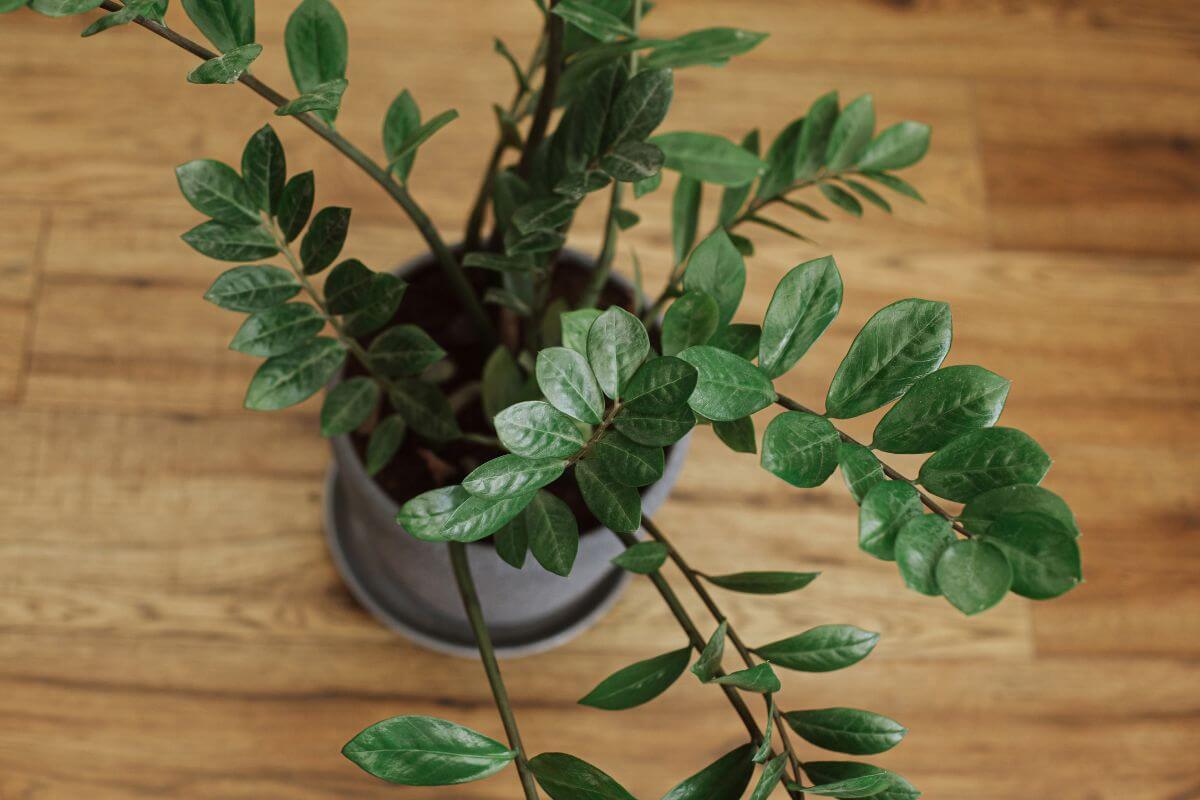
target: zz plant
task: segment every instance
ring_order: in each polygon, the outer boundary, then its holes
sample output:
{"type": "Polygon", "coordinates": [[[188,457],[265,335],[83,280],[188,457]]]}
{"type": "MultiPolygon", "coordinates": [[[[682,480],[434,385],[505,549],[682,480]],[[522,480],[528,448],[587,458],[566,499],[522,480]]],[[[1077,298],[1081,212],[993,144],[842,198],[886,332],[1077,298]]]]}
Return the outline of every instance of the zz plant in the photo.
{"type": "Polygon", "coordinates": [[[865,203],[891,212],[881,189],[920,201],[917,191],[896,174],[925,156],[930,128],[907,120],[878,131],[870,95],[841,106],[837,93],[823,95],[764,148],[757,129],[738,142],[696,131],[657,133],[672,101],[675,70],[722,63],[757,46],[766,35],[715,27],[664,40],[638,33],[650,5],[639,0],[534,0],[543,33],[524,67],[499,39],[494,47],[516,79],[512,101],[494,106],[498,133],[458,251],[450,248],[410,192],[421,145],[458,116],[452,109],[428,117],[405,90],[384,113],[381,162],[344,138],[334,127],[347,85],[347,28],[330,0],[302,0],[287,22],[284,46],[297,91],[289,97],[262,83],[249,69],[265,48],[256,42],[254,0],[182,0],[183,10],[217,50],[210,50],[167,27],[168,0],[0,0],[0,8],[63,16],[101,10],[84,37],[132,23],[202,59],[186,78],[196,84],[243,84],[342,152],[390,195],[423,235],[463,314],[491,355],[475,380],[488,427],[474,430],[462,423],[463,400],[442,388],[455,366],[430,332],[394,322],[407,281],[344,256],[350,209],[317,206],[313,172],[289,173],[283,147],[269,124],[253,134],[237,168],[205,158],[178,167],[178,184],[189,203],[208,219],[182,236],[199,253],[238,265],[217,277],[205,299],[246,316],[230,347],[263,360],[247,389],[245,406],[258,410],[285,409],[314,395],[352,361],[358,371],[328,390],[319,417],[326,437],[369,430],[366,469],[377,474],[413,439],[434,454],[456,442],[476,443],[498,454],[467,473],[442,470],[439,487],[405,499],[397,522],[413,537],[446,544],[507,736],[506,744],[445,720],[403,715],[366,728],[344,747],[345,756],[378,778],[415,787],[481,780],[514,764],[526,800],[631,800],[617,780],[570,754],[526,756],[466,561],[464,545],[492,536],[498,555],[519,569],[530,555],[552,573],[569,574],[580,542],[576,514],[554,489],[573,481],[588,509],[628,548],[614,563],[653,582],[683,631],[677,648],[620,669],[582,696],[580,705],[612,712],[650,702],[687,673],[722,692],[746,728],[747,742],[667,791],[663,800],[718,800],[765,799],[782,783],[789,795],[912,800],[919,790],[894,773],[857,760],[811,760],[792,737],[832,752],[867,757],[897,746],[907,729],[885,716],[849,707],[785,710],[776,703],[781,671],[826,672],[850,667],[870,655],[880,636],[849,624],[828,624],[752,648],[720,608],[717,590],[775,596],[804,589],[817,572],[750,571],[716,576],[696,569],[641,507],[640,489],[663,477],[664,450],[704,425],[734,452],[755,455],[766,472],[800,489],[820,486],[838,469],[859,509],[858,544],[868,555],[895,563],[904,585],[976,615],[1011,593],[1034,599],[1056,598],[1081,581],[1078,529],[1068,505],[1040,484],[1051,460],[1031,436],[997,423],[1011,383],[979,365],[942,366],[951,345],[951,313],[946,303],[910,297],[882,308],[862,327],[830,381],[822,413],[777,392],[776,385],[820,338],[841,309],[844,282],[832,256],[800,262],[778,284],[761,323],[733,322],[743,295],[755,227],[809,242],[780,211],[823,222],[829,209],[861,217],[865,203]],[[604,303],[621,233],[640,222],[629,202],[659,189],[665,171],[676,173],[672,210],[673,269],[657,295],[645,296],[636,257],[637,294],[628,305],[604,303]],[[606,234],[593,270],[576,299],[552,291],[576,209],[598,193],[607,204],[606,234]],[[669,560],[712,616],[709,624],[693,619],[663,573],[669,560]],[[889,405],[867,443],[856,441],[837,425],[889,405]],[[700,202],[706,186],[721,191],[716,221],[701,237],[700,202]],[[913,478],[888,465],[888,454],[930,454],[913,478]],[[752,415],[777,408],[759,438],[752,415]],[[762,717],[749,705],[759,694],[762,717]]]}

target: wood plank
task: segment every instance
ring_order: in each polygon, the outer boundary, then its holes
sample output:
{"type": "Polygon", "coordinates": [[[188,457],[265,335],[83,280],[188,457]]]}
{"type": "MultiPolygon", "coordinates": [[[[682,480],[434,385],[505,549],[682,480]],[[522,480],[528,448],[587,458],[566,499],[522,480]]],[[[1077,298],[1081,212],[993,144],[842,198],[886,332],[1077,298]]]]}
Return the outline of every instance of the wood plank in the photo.
{"type": "Polygon", "coordinates": [[[32,332],[39,275],[41,247],[48,227],[48,215],[37,208],[18,203],[12,203],[0,196],[0,218],[5,222],[0,228],[0,402],[16,401],[21,393],[27,364],[27,351],[32,332]]]}

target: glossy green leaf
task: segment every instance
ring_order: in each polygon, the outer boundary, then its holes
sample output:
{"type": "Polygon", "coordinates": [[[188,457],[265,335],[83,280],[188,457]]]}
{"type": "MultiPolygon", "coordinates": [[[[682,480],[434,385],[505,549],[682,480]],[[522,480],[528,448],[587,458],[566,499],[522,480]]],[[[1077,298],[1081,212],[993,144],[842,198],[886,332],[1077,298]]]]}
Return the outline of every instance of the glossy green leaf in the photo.
{"type": "Polygon", "coordinates": [[[825,159],[827,169],[832,172],[838,172],[856,163],[874,134],[875,116],[872,97],[868,95],[863,95],[847,105],[838,117],[831,132],[826,146],[825,159]]]}
{"type": "MultiPolygon", "coordinates": [[[[345,24],[335,6],[328,0],[303,0],[288,19],[284,35],[289,67],[298,90],[302,93],[308,93],[329,82],[345,78],[348,58],[348,39],[345,24]]],[[[322,110],[319,115],[331,125],[337,116],[337,108],[322,110]]]]}
{"type": "Polygon", "coordinates": [[[440,130],[458,118],[458,110],[450,109],[438,114],[422,124],[405,138],[396,148],[396,154],[389,163],[389,168],[394,169],[406,164],[411,165],[420,146],[430,139],[440,130]]]}
{"type": "Polygon", "coordinates": [[[917,380],[939,368],[949,349],[951,340],[951,316],[948,304],[918,299],[905,299],[887,306],[872,316],[854,340],[831,382],[826,401],[828,416],[835,418],[850,418],[869,412],[904,394],[917,380]]]}
{"type": "Polygon", "coordinates": [[[767,165],[758,158],[730,140],[716,135],[692,132],[677,132],[658,135],[649,140],[662,150],[665,156],[665,167],[699,181],[729,186],[741,186],[753,180],[765,171],[767,165]]]}
{"type": "Polygon", "coordinates": [[[494,424],[501,442],[509,451],[518,455],[533,458],[566,458],[576,454],[584,445],[585,439],[578,427],[569,417],[546,402],[538,401],[518,402],[506,408],[495,417],[494,424]]]}
{"type": "Polygon", "coordinates": [[[999,603],[1012,585],[1013,571],[1003,551],[990,543],[973,539],[956,541],[943,552],[937,564],[935,574],[938,586],[942,593],[954,606],[967,615],[973,615],[989,609],[999,603]]]}
{"type": "Polygon", "coordinates": [[[350,223],[351,209],[340,207],[328,207],[318,211],[302,241],[300,250],[301,260],[306,274],[316,274],[328,267],[339,255],[344,245],[350,223]]]}
{"type": "Polygon", "coordinates": [[[889,783],[885,789],[873,795],[867,795],[877,800],[918,800],[922,794],[900,775],[860,762],[836,762],[832,761],[816,762],[804,762],[803,769],[810,779],[819,784],[827,784],[877,774],[882,771],[888,775],[889,783]]]}
{"type": "Polygon", "coordinates": [[[857,164],[858,169],[866,171],[879,171],[905,168],[921,160],[927,152],[930,143],[931,131],[928,125],[910,121],[904,121],[891,126],[881,132],[869,145],[858,159],[857,164]]]}
{"type": "Polygon", "coordinates": [[[779,691],[783,686],[769,663],[762,663],[753,667],[737,671],[714,678],[713,683],[732,686],[745,691],[768,694],[779,691]]]}
{"type": "Polygon", "coordinates": [[[698,376],[696,369],[680,359],[670,356],[648,358],[636,371],[626,387],[623,402],[625,408],[638,411],[665,411],[684,407],[695,388],[698,376]]]}
{"type": "Polygon", "coordinates": [[[449,541],[470,542],[477,541],[495,533],[515,518],[533,501],[536,493],[531,492],[502,499],[492,499],[475,496],[468,496],[445,517],[444,525],[436,534],[426,537],[418,535],[418,538],[427,538],[434,541],[449,541]]]}
{"type": "Polygon", "coordinates": [[[407,288],[407,283],[390,273],[374,273],[367,291],[365,300],[359,308],[343,316],[342,326],[346,334],[352,336],[362,336],[375,331],[391,322],[407,288]]]}
{"type": "Polygon", "coordinates": [[[232,268],[221,274],[204,295],[204,299],[220,307],[230,310],[244,312],[262,311],[285,302],[301,292],[301,285],[292,272],[278,267],[264,265],[258,266],[246,265],[232,268]]]}
{"type": "Polygon", "coordinates": [[[379,387],[371,377],[360,376],[340,382],[328,392],[322,406],[320,416],[321,434],[326,437],[346,434],[356,429],[366,421],[378,403],[380,395],[379,387]]]}
{"type": "Polygon", "coordinates": [[[706,345],[690,347],[677,356],[695,367],[698,373],[697,385],[688,402],[695,412],[711,420],[722,421],[736,420],[763,409],[775,401],[776,395],[770,381],[762,371],[752,364],[727,351],[706,345]]]}
{"type": "Polygon", "coordinates": [[[657,43],[645,59],[646,68],[680,68],[697,65],[721,66],[732,57],[749,51],[766,39],[769,34],[730,28],[719,27],[695,31],[665,42],[657,43]]]}
{"type": "MultiPolygon", "coordinates": [[[[183,7],[188,16],[205,37],[215,45],[219,51],[228,52],[239,46],[250,44],[255,41],[255,7],[254,0],[182,0],[183,7]]],[[[94,7],[100,3],[92,2],[90,7],[94,7]]]]}
{"type": "Polygon", "coordinates": [[[358,259],[347,259],[334,266],[324,284],[325,305],[329,313],[337,315],[351,313],[364,307],[369,301],[375,274],[358,259]]]}
{"type": "Polygon", "coordinates": [[[673,444],[686,436],[696,424],[695,414],[688,406],[665,410],[622,408],[614,419],[614,427],[631,439],[644,445],[664,447],[673,444]]]}
{"type": "Polygon", "coordinates": [[[0,0],[0,13],[10,13],[26,7],[29,4],[29,0],[0,0]]]}
{"type": "Polygon", "coordinates": [[[807,672],[827,672],[842,669],[858,663],[870,654],[879,640],[879,634],[848,625],[821,625],[796,636],[774,642],[752,651],[760,657],[782,668],[807,672]]]}
{"type": "Polygon", "coordinates": [[[683,263],[694,246],[699,223],[699,215],[703,194],[703,184],[699,181],[686,176],[680,176],[672,201],[672,242],[675,263],[683,263]]]}
{"type": "Polygon", "coordinates": [[[673,356],[693,345],[705,344],[717,330],[720,313],[716,300],[705,292],[690,291],[685,293],[671,304],[664,317],[662,328],[662,347],[664,356],[673,356]]]}
{"type": "Polygon", "coordinates": [[[580,536],[576,519],[570,509],[564,501],[547,491],[538,491],[525,509],[513,521],[511,525],[522,528],[530,549],[538,563],[545,569],[560,576],[569,576],[577,555],[580,536]]]}
{"type": "Polygon", "coordinates": [[[753,454],[757,452],[757,444],[753,418],[748,416],[740,419],[729,421],[713,421],[713,430],[717,437],[734,452],[747,453],[753,454]]]}
{"type": "Polygon", "coordinates": [[[737,748],[721,757],[701,771],[684,780],[664,795],[660,800],[740,800],[753,775],[754,770],[751,758],[754,749],[753,745],[747,744],[737,748]]]}
{"type": "Polygon", "coordinates": [[[647,68],[641,71],[626,83],[618,95],[606,120],[606,129],[603,139],[605,147],[612,147],[623,142],[641,142],[655,130],[666,116],[673,97],[674,86],[673,75],[670,69],[647,68]]]}
{"type": "Polygon", "coordinates": [[[319,391],[337,371],[344,361],[346,351],[340,343],[330,338],[319,337],[287,354],[270,358],[261,365],[251,380],[244,402],[246,408],[254,410],[278,410],[301,402],[319,391]]]}
{"type": "Polygon", "coordinates": [[[727,621],[722,620],[703,648],[698,659],[691,667],[691,672],[702,682],[707,683],[714,679],[721,670],[724,651],[728,628],[727,621]]]}
{"type": "Polygon", "coordinates": [[[197,159],[176,167],[176,176],[181,191],[186,199],[196,210],[230,226],[258,226],[262,221],[257,207],[241,176],[231,167],[221,162],[209,159],[197,159]]]}
{"type": "Polygon", "coordinates": [[[1060,596],[1075,587],[1082,580],[1082,572],[1079,547],[1071,532],[1052,517],[1036,512],[1020,512],[1000,516],[980,539],[1001,549],[1013,569],[1012,591],[1021,596],[1041,600],[1060,596]]]}
{"type": "Polygon", "coordinates": [[[742,593],[762,595],[773,595],[787,593],[803,589],[819,576],[820,572],[754,571],[719,575],[702,575],[708,582],[725,589],[742,593]]]}
{"type": "Polygon", "coordinates": [[[446,353],[428,334],[415,325],[405,324],[391,327],[373,340],[368,353],[372,368],[386,377],[408,376],[417,375],[428,367],[444,358],[446,353]]]}
{"type": "Polygon", "coordinates": [[[820,183],[818,189],[826,199],[846,212],[856,217],[862,217],[864,208],[857,198],[837,185],[829,183],[820,183]]]}
{"type": "Polygon", "coordinates": [[[586,460],[575,464],[575,477],[586,505],[602,524],[614,531],[630,533],[635,532],[641,525],[641,499],[637,489],[609,480],[586,460]]]}
{"type": "Polygon", "coordinates": [[[611,480],[624,485],[636,487],[646,486],[660,479],[664,470],[664,453],[662,448],[639,444],[618,431],[610,430],[593,443],[587,459],[611,480]]]}
{"type": "Polygon", "coordinates": [[[604,400],[598,383],[586,359],[577,351],[563,347],[551,347],[538,352],[535,371],[539,388],[554,407],[579,421],[591,424],[599,424],[604,414],[604,400]]]}
{"type": "Polygon", "coordinates": [[[810,107],[805,117],[805,122],[796,153],[797,161],[794,171],[797,180],[810,180],[825,163],[825,154],[832,131],[839,116],[839,97],[837,91],[832,91],[818,98],[810,107]]]}
{"type": "Polygon", "coordinates": [[[847,186],[857,195],[887,213],[892,213],[892,207],[890,203],[872,188],[858,181],[850,179],[843,179],[843,183],[847,186]]]}
{"type": "MultiPolygon", "coordinates": [[[[749,196],[753,186],[753,182],[749,182],[741,186],[726,187],[722,193],[721,201],[718,214],[718,225],[728,228],[734,222],[749,196]]],[[[757,157],[760,149],[760,132],[756,129],[745,136],[741,143],[741,147],[757,157]]]]}
{"type": "Polygon", "coordinates": [[[824,797],[835,797],[839,800],[853,800],[859,798],[876,797],[892,784],[889,773],[880,769],[878,771],[819,785],[794,787],[806,793],[824,797]]]}
{"type": "Polygon", "coordinates": [[[191,70],[186,77],[188,82],[196,84],[231,84],[237,82],[261,53],[263,49],[262,45],[252,43],[234,48],[222,55],[208,60],[191,70]]]}
{"type": "Polygon", "coordinates": [[[907,733],[907,729],[887,717],[863,710],[836,707],[785,713],[784,717],[790,727],[801,737],[815,746],[837,752],[860,755],[877,754],[889,750],[900,742],[907,733]]]}
{"type": "Polygon", "coordinates": [[[882,465],[878,459],[869,449],[858,443],[843,441],[838,446],[838,462],[846,487],[856,503],[861,504],[867,493],[877,484],[886,480],[882,465]]]}
{"type": "Polygon", "coordinates": [[[991,490],[975,496],[967,503],[961,515],[961,521],[968,531],[975,533],[986,533],[994,522],[1002,516],[1026,512],[1034,512],[1049,516],[1074,537],[1079,537],[1079,529],[1074,515],[1064,500],[1054,493],[1042,487],[1029,484],[1016,484],[991,490]]]}
{"type": "Polygon", "coordinates": [[[766,158],[768,168],[759,184],[757,195],[760,199],[771,198],[787,191],[796,180],[796,170],[799,159],[798,150],[805,121],[802,117],[787,125],[776,137],[768,150],[766,158]]]}
{"type": "Polygon", "coordinates": [[[248,141],[243,151],[241,164],[243,181],[249,195],[260,211],[273,214],[278,210],[286,182],[286,158],[282,144],[277,135],[270,125],[264,125],[248,141]]]}
{"type": "Polygon", "coordinates": [[[604,172],[616,180],[626,182],[635,182],[653,176],[661,171],[664,159],[662,151],[653,144],[631,141],[626,141],[615,146],[613,150],[602,157],[601,166],[604,172]]]}
{"type": "Polygon", "coordinates": [[[731,352],[748,361],[753,360],[757,355],[760,347],[761,335],[761,328],[757,325],[745,323],[735,323],[717,331],[707,344],[731,352]]]}
{"type": "Polygon", "coordinates": [[[406,141],[420,126],[420,113],[418,105],[410,92],[406,89],[395,98],[386,112],[382,136],[387,163],[391,165],[392,171],[403,181],[407,180],[416,157],[415,151],[411,151],[405,156],[401,156],[401,149],[406,141]]]}
{"type": "Polygon", "coordinates": [[[552,800],[636,800],[629,793],[608,775],[578,758],[562,753],[543,753],[530,760],[530,767],[538,783],[552,800]]]}
{"type": "Polygon", "coordinates": [[[278,247],[269,231],[260,225],[246,226],[234,226],[214,220],[210,220],[183,234],[182,239],[195,250],[208,257],[225,261],[255,261],[271,257],[279,252],[278,247]]]}
{"type": "Polygon", "coordinates": [[[811,488],[822,485],[837,466],[839,433],[825,417],[798,411],[787,411],[773,418],[764,432],[761,462],[763,468],[792,485],[803,488],[811,488]]]}
{"type": "Polygon", "coordinates": [[[29,0],[29,7],[35,12],[52,17],[58,17],[81,14],[91,10],[99,6],[103,0],[29,0]]]}
{"type": "Polygon", "coordinates": [[[943,447],[963,433],[993,425],[1000,416],[1012,382],[979,366],[961,365],[942,368],[916,381],[879,422],[875,429],[872,446],[885,452],[900,453],[921,453],[933,451],[943,447]]]}
{"type": "Polygon", "coordinates": [[[635,198],[640,198],[655,191],[661,186],[662,178],[661,172],[651,177],[637,181],[633,184],[634,194],[635,198]]]}
{"type": "Polygon", "coordinates": [[[303,230],[311,214],[315,196],[314,172],[308,171],[294,176],[286,183],[280,202],[277,217],[277,221],[286,241],[290,242],[295,240],[303,230]]]}
{"type": "Polygon", "coordinates": [[[423,540],[442,540],[442,531],[452,513],[471,496],[460,486],[455,485],[427,491],[412,498],[400,508],[396,520],[410,535],[423,540]]]}
{"type": "Polygon", "coordinates": [[[516,758],[517,753],[504,745],[473,730],[442,719],[422,716],[401,716],[382,721],[362,731],[343,747],[342,754],[370,774],[392,783],[409,786],[439,786],[460,784],[483,779],[500,771],[516,758]]]}
{"type": "Polygon", "coordinates": [[[302,93],[290,101],[278,107],[274,113],[278,116],[292,116],[304,113],[315,112],[324,117],[335,116],[340,106],[343,95],[348,86],[348,81],[344,79],[336,79],[318,85],[310,91],[302,93]]]}
{"type": "Polygon", "coordinates": [[[570,198],[562,196],[554,196],[534,200],[519,207],[512,216],[512,223],[522,234],[542,230],[555,230],[570,222],[577,204],[570,198]]]}
{"type": "Polygon", "coordinates": [[[366,451],[365,466],[368,475],[376,475],[389,463],[398,451],[403,442],[407,427],[403,417],[397,414],[391,414],[380,421],[371,432],[366,451]]]}
{"type": "Polygon", "coordinates": [[[401,415],[412,430],[425,437],[438,442],[457,438],[461,433],[452,409],[447,399],[435,385],[415,378],[397,378],[390,382],[389,398],[397,413],[401,415]]]}
{"type": "Polygon", "coordinates": [[[759,365],[772,379],[781,376],[792,368],[824,332],[836,317],[840,309],[843,290],[842,281],[834,259],[828,256],[799,265],[787,273],[776,288],[764,318],[759,349],[759,365]]]}
{"type": "Polygon", "coordinates": [[[519,516],[510,522],[494,535],[494,544],[498,556],[512,567],[520,569],[524,566],[528,553],[528,535],[526,527],[519,516]]]}
{"type": "Polygon", "coordinates": [[[918,479],[921,484],[940,497],[964,503],[984,492],[1013,484],[1038,484],[1043,478],[1051,465],[1051,459],[1031,437],[1017,429],[999,427],[981,429],[963,434],[932,455],[921,467],[918,479]]]}
{"type": "MultiPolygon", "coordinates": [[[[522,401],[527,392],[527,379],[506,347],[498,345],[483,367],[481,397],[485,414],[499,429],[499,422],[494,418],[507,408],[522,401]]],[[[505,446],[514,452],[524,455],[533,455],[533,453],[522,452],[517,448],[522,446],[516,443],[524,439],[514,430],[508,434],[513,443],[505,446]]],[[[501,438],[503,442],[506,435],[502,433],[501,438]]]]}
{"type": "Polygon", "coordinates": [[[562,335],[562,342],[564,346],[586,357],[586,346],[588,330],[601,313],[598,309],[588,308],[561,313],[562,335]]]}
{"type": "Polygon", "coordinates": [[[944,551],[956,541],[956,537],[948,520],[936,515],[924,514],[908,518],[900,528],[895,540],[894,555],[901,577],[910,589],[929,596],[937,596],[941,594],[936,581],[936,566],[944,551]]]}
{"type": "Polygon", "coordinates": [[[750,800],[767,800],[782,780],[788,761],[788,757],[786,753],[774,758],[765,765],[762,771],[753,791],[750,796],[750,800]]]}
{"type": "Polygon", "coordinates": [[[923,509],[917,490],[908,482],[887,480],[874,485],[862,499],[859,512],[859,548],[881,560],[895,560],[895,540],[900,530],[909,520],[923,514],[923,509]]]}
{"type": "Polygon", "coordinates": [[[873,181],[880,184],[893,191],[923,203],[925,200],[917,190],[905,181],[891,174],[880,172],[863,172],[864,176],[873,181]]]}
{"type": "Polygon", "coordinates": [[[278,356],[290,352],[314,337],[325,327],[325,318],[312,306],[305,303],[286,303],[256,313],[246,319],[230,343],[230,349],[250,355],[262,357],[278,356]]]}
{"type": "Polygon", "coordinates": [[[724,230],[717,230],[702,241],[691,254],[683,279],[684,289],[688,292],[696,291],[708,294],[715,300],[720,311],[719,326],[723,327],[729,324],[743,296],[746,280],[745,264],[742,256],[736,249],[724,230]]]}
{"type": "Polygon", "coordinates": [[[463,481],[462,486],[474,496],[497,500],[532,492],[556,480],[566,467],[563,459],[542,458],[534,459],[507,453],[484,463],[471,472],[463,481]]]}
{"type": "Polygon", "coordinates": [[[665,562],[668,556],[668,548],[659,542],[647,541],[632,545],[612,560],[613,564],[634,573],[641,574],[649,574],[659,569],[665,562]]]}
{"type": "Polygon", "coordinates": [[[600,387],[609,398],[618,399],[624,388],[645,359],[649,351],[649,338],[644,326],[636,316],[616,305],[605,310],[592,325],[588,333],[587,348],[587,361],[600,387]]]}
{"type": "Polygon", "coordinates": [[[636,663],[615,672],[578,702],[583,705],[606,710],[622,710],[641,705],[661,695],[676,681],[687,667],[690,659],[691,648],[685,647],[680,649],[636,663]]]}
{"type": "Polygon", "coordinates": [[[752,758],[753,763],[760,764],[766,763],[771,757],[773,753],[773,731],[775,722],[776,710],[775,697],[770,697],[768,701],[767,720],[761,743],[752,758]]]}
{"type": "Polygon", "coordinates": [[[634,31],[621,19],[590,0],[563,0],[551,8],[551,13],[556,14],[588,34],[602,41],[612,41],[622,36],[635,36],[634,31]]]}

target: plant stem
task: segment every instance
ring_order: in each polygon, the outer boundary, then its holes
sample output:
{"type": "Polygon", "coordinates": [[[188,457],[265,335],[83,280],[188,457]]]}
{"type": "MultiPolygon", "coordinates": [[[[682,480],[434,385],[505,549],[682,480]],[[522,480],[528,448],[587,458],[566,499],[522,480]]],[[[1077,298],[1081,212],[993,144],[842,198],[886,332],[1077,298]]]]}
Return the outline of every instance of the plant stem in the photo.
{"type": "MultiPolygon", "coordinates": [[[[534,117],[529,130],[518,167],[518,174],[523,178],[528,177],[532,169],[535,152],[545,137],[556,99],[559,80],[561,74],[563,58],[564,20],[556,14],[550,13],[546,15],[546,35],[548,41],[545,64],[544,77],[534,117]]],[[[551,0],[550,9],[557,5],[557,0],[551,0]]]]}
{"type": "MultiPolygon", "coordinates": [[[[458,262],[427,215],[404,186],[395,181],[388,172],[340,134],[308,112],[292,116],[357,165],[385,190],[401,207],[419,231],[447,276],[452,287],[486,343],[493,344],[496,340],[496,334],[489,318],[458,262]]],[[[173,30],[140,16],[134,20],[137,24],[203,60],[211,60],[219,55],[173,30]]],[[[283,106],[289,99],[247,72],[238,81],[276,107],[283,106]]],[[[100,7],[109,12],[122,11],[122,6],[112,0],[105,0],[100,7]]]]}
{"type": "MultiPolygon", "coordinates": [[[[727,625],[727,635],[748,669],[757,663],[750,651],[700,579],[697,571],[693,569],[679,552],[650,518],[643,516],[642,524],[652,538],[667,548],[669,555],[718,624],[724,621],[727,625]]],[[[769,711],[773,710],[773,715],[784,749],[788,756],[794,775],[794,781],[800,783],[801,765],[787,731],[787,725],[782,713],[771,703],[771,694],[766,694],[763,699],[769,711]]]]}
{"type": "MultiPolygon", "coordinates": [[[[944,507],[916,485],[916,481],[905,476],[883,461],[879,460],[884,474],[890,479],[907,483],[913,486],[917,493],[920,500],[929,510],[950,522],[953,529],[968,539],[974,535],[966,529],[956,516],[947,511],[944,507]]],[[[777,404],[787,409],[812,414],[818,416],[823,416],[814,410],[807,407],[802,404],[783,395],[778,395],[777,404]]],[[[834,426],[843,442],[866,447],[862,443],[834,426]]]]}
{"type": "Polygon", "coordinates": [[[531,771],[512,707],[495,654],[471,573],[464,543],[450,542],[448,546],[454,574],[463,603],[474,634],[484,669],[511,748],[517,752],[515,762],[526,800],[539,800],[535,781],[531,771]]]}

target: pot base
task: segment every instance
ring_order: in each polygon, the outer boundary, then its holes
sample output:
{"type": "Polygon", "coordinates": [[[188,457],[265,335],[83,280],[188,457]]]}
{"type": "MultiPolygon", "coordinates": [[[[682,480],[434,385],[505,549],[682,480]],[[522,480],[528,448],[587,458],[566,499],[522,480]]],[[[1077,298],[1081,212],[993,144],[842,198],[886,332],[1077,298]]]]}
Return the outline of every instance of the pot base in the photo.
{"type": "MultiPolygon", "coordinates": [[[[443,610],[423,601],[419,586],[409,586],[399,579],[380,555],[372,537],[379,535],[350,513],[336,461],[330,466],[325,483],[323,513],[326,542],[336,567],[355,598],[382,624],[420,645],[437,652],[476,659],[478,654],[471,631],[462,620],[450,617],[443,610]]],[[[613,566],[609,573],[588,592],[576,601],[536,621],[497,629],[489,624],[497,656],[507,658],[536,654],[564,644],[594,625],[613,605],[632,577],[631,573],[613,566]]],[[[492,549],[482,545],[467,548],[472,564],[479,557],[497,558],[492,549]]],[[[396,536],[407,536],[397,525],[396,536]]]]}

